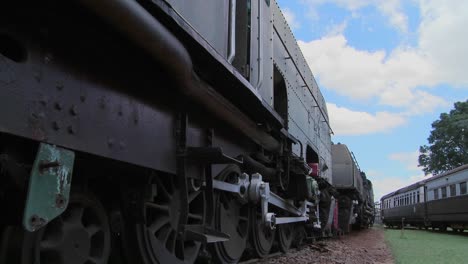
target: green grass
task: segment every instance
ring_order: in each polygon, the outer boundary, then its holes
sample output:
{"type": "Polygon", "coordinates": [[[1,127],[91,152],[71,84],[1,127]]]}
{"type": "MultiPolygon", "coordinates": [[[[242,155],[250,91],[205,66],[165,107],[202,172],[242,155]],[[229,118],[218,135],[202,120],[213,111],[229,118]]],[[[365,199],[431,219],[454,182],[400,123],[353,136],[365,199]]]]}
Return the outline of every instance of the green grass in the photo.
{"type": "Polygon", "coordinates": [[[403,236],[401,230],[385,229],[385,238],[391,249],[394,257],[397,264],[415,264],[419,263],[423,264],[458,263],[463,264],[468,262],[468,237],[466,231],[463,235],[459,234],[441,233],[431,231],[415,230],[404,230],[403,236]]]}

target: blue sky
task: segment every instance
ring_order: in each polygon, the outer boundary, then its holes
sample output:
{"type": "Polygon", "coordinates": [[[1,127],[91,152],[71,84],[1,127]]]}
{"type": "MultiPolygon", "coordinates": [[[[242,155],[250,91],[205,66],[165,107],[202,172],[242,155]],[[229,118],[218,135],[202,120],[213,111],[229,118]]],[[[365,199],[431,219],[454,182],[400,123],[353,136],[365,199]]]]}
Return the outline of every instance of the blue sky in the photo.
{"type": "Polygon", "coordinates": [[[439,117],[440,113],[451,111],[454,102],[468,100],[468,9],[468,0],[439,1],[435,0],[277,0],[294,33],[327,102],[330,117],[334,132],[333,141],[347,144],[355,154],[361,167],[374,183],[376,199],[393,190],[422,179],[425,175],[417,165],[418,147],[426,143],[431,129],[431,123],[439,117]]]}

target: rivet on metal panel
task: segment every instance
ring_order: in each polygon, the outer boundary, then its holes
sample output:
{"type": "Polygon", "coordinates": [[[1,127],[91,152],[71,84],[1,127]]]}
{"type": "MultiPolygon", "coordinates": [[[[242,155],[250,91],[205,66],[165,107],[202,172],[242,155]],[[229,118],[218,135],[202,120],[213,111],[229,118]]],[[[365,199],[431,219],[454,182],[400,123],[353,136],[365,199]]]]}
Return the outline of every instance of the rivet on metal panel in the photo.
{"type": "Polygon", "coordinates": [[[48,222],[44,219],[36,215],[32,215],[30,219],[30,225],[32,230],[36,230],[40,228],[48,222]]]}
{"type": "Polygon", "coordinates": [[[120,150],[121,150],[125,149],[126,145],[125,142],[121,141],[120,140],[119,145],[120,150]]]}
{"type": "Polygon", "coordinates": [[[44,57],[44,63],[47,64],[50,62],[51,62],[52,58],[52,55],[50,54],[46,54],[44,57]]]}
{"type": "Polygon", "coordinates": [[[58,121],[54,121],[52,124],[53,129],[55,130],[59,130],[60,129],[60,125],[58,121]]]}
{"type": "Polygon", "coordinates": [[[112,148],[114,145],[114,140],[111,138],[109,138],[107,143],[109,148],[112,148]]]}
{"type": "Polygon", "coordinates": [[[71,125],[67,127],[67,130],[69,134],[74,134],[75,132],[75,127],[74,129],[73,125],[71,125]]]}
{"type": "Polygon", "coordinates": [[[48,97],[44,95],[39,99],[39,102],[44,106],[46,106],[48,102],[48,97]]]}
{"type": "Polygon", "coordinates": [[[58,89],[59,91],[63,90],[64,86],[64,84],[60,82],[56,84],[57,91],[58,89]]]}
{"type": "Polygon", "coordinates": [[[70,114],[74,116],[76,116],[78,113],[77,107],[74,105],[72,105],[70,109],[70,114]]]}
{"type": "Polygon", "coordinates": [[[63,105],[59,102],[56,102],[54,105],[55,109],[60,111],[61,110],[63,109],[63,105]]]}
{"type": "Polygon", "coordinates": [[[42,74],[41,73],[36,71],[35,73],[34,71],[34,75],[33,73],[35,79],[36,79],[37,82],[41,82],[42,78],[42,74]]]}
{"type": "Polygon", "coordinates": [[[65,207],[66,203],[66,198],[61,194],[57,194],[56,197],[55,203],[55,207],[60,208],[61,208],[61,209],[65,207]]]}
{"type": "Polygon", "coordinates": [[[99,105],[101,109],[105,109],[106,105],[106,102],[104,97],[101,97],[99,101],[99,105]]]}

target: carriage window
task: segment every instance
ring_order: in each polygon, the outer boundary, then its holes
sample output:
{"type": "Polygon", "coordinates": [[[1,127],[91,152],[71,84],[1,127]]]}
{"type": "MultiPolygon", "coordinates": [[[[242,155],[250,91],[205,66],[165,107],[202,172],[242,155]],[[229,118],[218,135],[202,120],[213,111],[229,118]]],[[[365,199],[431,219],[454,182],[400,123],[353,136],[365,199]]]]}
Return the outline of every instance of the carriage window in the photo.
{"type": "Polygon", "coordinates": [[[457,185],[453,184],[451,185],[450,186],[450,196],[452,197],[456,195],[456,186],[457,185]]]}
{"type": "Polygon", "coordinates": [[[442,198],[446,198],[447,196],[447,187],[445,186],[441,188],[442,194],[441,193],[442,197],[442,198]]]}
{"type": "Polygon", "coordinates": [[[466,182],[462,182],[461,184],[460,182],[460,195],[467,194],[467,184],[466,182]]]}
{"type": "Polygon", "coordinates": [[[417,199],[417,203],[421,202],[420,201],[419,191],[418,193],[417,191],[416,195],[417,199]]]}
{"type": "Polygon", "coordinates": [[[434,189],[433,192],[434,190],[434,200],[439,199],[439,194],[438,189],[434,189]]]}

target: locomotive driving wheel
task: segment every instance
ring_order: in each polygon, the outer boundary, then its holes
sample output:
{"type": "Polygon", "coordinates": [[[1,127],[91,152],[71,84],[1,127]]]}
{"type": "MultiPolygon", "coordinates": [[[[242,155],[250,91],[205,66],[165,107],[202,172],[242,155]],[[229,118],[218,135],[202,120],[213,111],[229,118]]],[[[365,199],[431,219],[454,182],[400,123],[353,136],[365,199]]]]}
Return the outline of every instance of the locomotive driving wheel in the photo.
{"type": "MultiPolygon", "coordinates": [[[[213,247],[218,262],[225,263],[238,263],[246,247],[249,229],[249,208],[247,204],[243,204],[238,201],[235,195],[224,192],[220,192],[215,194],[215,225],[216,229],[229,235],[230,239],[228,241],[215,243],[213,247]]],[[[230,165],[219,174],[216,178],[217,180],[234,183],[241,174],[239,167],[234,165],[230,165]]]]}
{"type": "Polygon", "coordinates": [[[183,223],[184,220],[180,218],[181,212],[181,200],[180,189],[174,176],[169,175],[165,176],[155,176],[148,185],[150,190],[145,193],[140,205],[143,211],[144,221],[135,221],[131,224],[129,235],[134,234],[136,239],[137,253],[142,263],[148,264],[159,263],[194,263],[199,253],[202,243],[191,240],[184,240],[183,236],[178,231],[179,224],[200,225],[204,223],[205,215],[205,200],[203,192],[198,189],[189,191],[188,196],[189,211],[188,212],[188,221],[183,223]]]}
{"type": "Polygon", "coordinates": [[[261,210],[260,206],[252,206],[251,209],[251,218],[250,216],[251,221],[252,231],[252,243],[254,247],[255,254],[259,257],[262,258],[266,257],[269,253],[273,245],[275,238],[276,229],[272,229],[268,226],[263,223],[262,218],[261,210]]]}
{"type": "Polygon", "coordinates": [[[290,248],[294,239],[294,232],[295,232],[294,228],[294,224],[282,224],[277,226],[277,235],[278,245],[281,252],[286,253],[290,248]]]}
{"type": "Polygon", "coordinates": [[[7,245],[3,245],[2,248],[6,246],[6,255],[0,257],[0,263],[43,264],[107,264],[110,253],[110,230],[105,210],[97,199],[93,195],[80,193],[82,194],[72,194],[67,210],[61,215],[36,232],[30,233],[19,227],[9,227],[4,230],[2,238],[3,242],[7,241],[7,245]]]}

